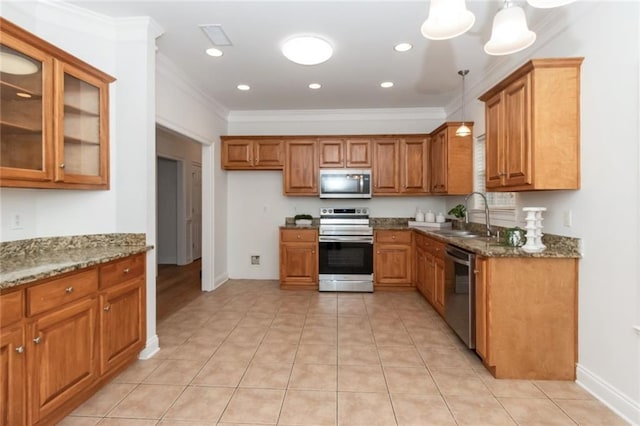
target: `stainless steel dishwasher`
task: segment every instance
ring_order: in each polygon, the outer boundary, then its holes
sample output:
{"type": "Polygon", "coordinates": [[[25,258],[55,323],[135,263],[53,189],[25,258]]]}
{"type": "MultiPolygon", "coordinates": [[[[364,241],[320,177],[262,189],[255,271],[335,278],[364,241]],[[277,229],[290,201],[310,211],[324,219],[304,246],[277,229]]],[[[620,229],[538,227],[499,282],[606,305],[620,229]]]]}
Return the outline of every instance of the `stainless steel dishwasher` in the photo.
{"type": "Polygon", "coordinates": [[[474,273],[475,265],[475,254],[448,244],[445,255],[445,319],[448,324],[469,348],[475,348],[475,277],[474,273]]]}

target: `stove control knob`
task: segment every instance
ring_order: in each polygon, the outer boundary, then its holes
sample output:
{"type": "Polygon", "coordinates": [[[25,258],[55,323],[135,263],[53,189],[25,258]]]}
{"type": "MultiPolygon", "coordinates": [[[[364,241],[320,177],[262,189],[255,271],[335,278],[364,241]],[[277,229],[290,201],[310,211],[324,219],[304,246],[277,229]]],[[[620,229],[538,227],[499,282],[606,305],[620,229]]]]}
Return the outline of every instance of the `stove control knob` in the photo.
{"type": "Polygon", "coordinates": [[[361,209],[356,209],[356,214],[361,214],[362,210],[361,212],[361,209]]]}
{"type": "Polygon", "coordinates": [[[322,208],[321,213],[326,214],[327,213],[327,209],[323,209],[322,208]]]}
{"type": "Polygon", "coordinates": [[[328,209],[328,212],[331,214],[333,214],[333,209],[328,209]]]}

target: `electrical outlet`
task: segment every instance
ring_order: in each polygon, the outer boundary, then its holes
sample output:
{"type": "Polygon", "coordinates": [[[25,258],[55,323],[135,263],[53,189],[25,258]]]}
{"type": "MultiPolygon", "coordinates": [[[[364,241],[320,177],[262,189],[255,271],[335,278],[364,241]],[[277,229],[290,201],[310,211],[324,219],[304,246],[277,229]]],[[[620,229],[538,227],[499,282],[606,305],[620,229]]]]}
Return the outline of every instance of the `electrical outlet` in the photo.
{"type": "Polygon", "coordinates": [[[251,265],[259,265],[260,263],[260,256],[258,255],[252,255],[251,258],[251,265]]]}
{"type": "Polygon", "coordinates": [[[572,211],[570,210],[565,210],[563,213],[563,223],[565,227],[571,227],[572,225],[572,211]]]}
{"type": "Polygon", "coordinates": [[[22,215],[19,213],[14,213],[10,216],[11,218],[10,230],[19,230],[23,229],[22,220],[22,215]]]}

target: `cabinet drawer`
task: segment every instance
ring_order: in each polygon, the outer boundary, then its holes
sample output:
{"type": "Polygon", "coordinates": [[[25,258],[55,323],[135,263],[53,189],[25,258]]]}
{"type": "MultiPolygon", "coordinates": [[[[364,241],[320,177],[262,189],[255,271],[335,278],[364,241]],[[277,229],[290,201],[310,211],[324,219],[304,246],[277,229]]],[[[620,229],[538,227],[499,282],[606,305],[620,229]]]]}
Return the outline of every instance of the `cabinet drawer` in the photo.
{"type": "Polygon", "coordinates": [[[317,241],[317,231],[309,229],[303,230],[304,229],[299,230],[281,230],[281,242],[313,242],[317,241]]]}
{"type": "Polygon", "coordinates": [[[60,306],[92,294],[98,290],[98,272],[96,268],[92,268],[81,272],[72,274],[65,277],[53,280],[43,284],[34,286],[27,289],[28,315],[32,316],[60,306]]]}
{"type": "Polygon", "coordinates": [[[412,238],[412,231],[376,231],[375,236],[375,241],[379,243],[388,243],[407,244],[411,244],[412,238]]]}
{"type": "Polygon", "coordinates": [[[425,245],[427,250],[433,254],[439,255],[440,256],[444,256],[445,248],[446,244],[436,240],[427,237],[426,239],[425,237],[425,245]]]}
{"type": "Polygon", "coordinates": [[[0,327],[4,327],[12,324],[22,319],[24,314],[24,294],[22,290],[14,291],[10,293],[0,295],[0,327]]]}
{"type": "Polygon", "coordinates": [[[119,260],[110,263],[100,267],[100,287],[103,288],[115,285],[143,275],[145,271],[145,254],[137,254],[139,255],[132,256],[119,260]]]}

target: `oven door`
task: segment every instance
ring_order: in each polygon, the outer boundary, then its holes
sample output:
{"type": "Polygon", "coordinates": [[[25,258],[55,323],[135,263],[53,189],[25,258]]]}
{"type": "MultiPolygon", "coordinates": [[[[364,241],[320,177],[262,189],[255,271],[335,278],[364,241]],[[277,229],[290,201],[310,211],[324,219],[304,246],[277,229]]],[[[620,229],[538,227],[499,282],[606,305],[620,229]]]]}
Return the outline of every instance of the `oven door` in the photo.
{"type": "Polygon", "coordinates": [[[373,273],[373,236],[319,236],[319,274],[324,275],[366,275],[371,276],[373,273]]]}

